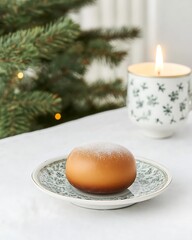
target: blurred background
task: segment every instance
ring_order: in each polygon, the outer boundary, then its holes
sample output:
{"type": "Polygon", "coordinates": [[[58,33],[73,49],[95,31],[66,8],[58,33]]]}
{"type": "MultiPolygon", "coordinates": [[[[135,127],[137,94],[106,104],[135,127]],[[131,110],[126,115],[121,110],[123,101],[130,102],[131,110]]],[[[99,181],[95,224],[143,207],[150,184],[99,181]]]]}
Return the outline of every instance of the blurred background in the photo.
{"type": "Polygon", "coordinates": [[[0,138],[49,127],[86,116],[108,110],[126,106],[127,85],[127,69],[130,64],[155,60],[155,52],[157,44],[162,45],[165,62],[179,63],[191,67],[192,60],[191,41],[192,37],[191,28],[192,16],[191,12],[192,6],[192,0],[171,0],[167,1],[153,0],[50,0],[43,1],[35,0],[6,0],[0,2],[0,128],[0,138]]]}
{"type": "Polygon", "coordinates": [[[92,67],[89,77],[94,79],[93,75],[108,77],[110,74],[122,77],[126,82],[127,78],[127,65],[147,61],[155,61],[155,53],[157,44],[161,44],[164,52],[164,60],[167,62],[171,62],[183,64],[192,67],[192,52],[191,47],[192,33],[191,29],[192,19],[192,0],[171,0],[167,1],[155,0],[98,0],[94,6],[88,6],[81,10],[79,14],[73,15],[74,19],[78,21],[85,30],[94,27],[118,27],[126,25],[129,26],[138,26],[141,30],[141,38],[133,41],[129,50],[129,55],[119,67],[114,71],[107,71],[106,66],[97,66],[92,67]]]}

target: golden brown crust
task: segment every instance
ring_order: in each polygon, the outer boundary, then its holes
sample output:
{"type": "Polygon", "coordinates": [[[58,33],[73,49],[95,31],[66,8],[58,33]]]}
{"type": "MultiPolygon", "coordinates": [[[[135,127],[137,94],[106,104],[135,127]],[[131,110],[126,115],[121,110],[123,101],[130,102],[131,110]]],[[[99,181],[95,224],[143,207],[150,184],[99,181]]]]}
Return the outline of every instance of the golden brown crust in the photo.
{"type": "Polygon", "coordinates": [[[86,148],[76,148],[72,151],[67,160],[66,167],[66,176],[69,182],[75,187],[83,191],[92,193],[103,194],[113,193],[121,191],[127,188],[134,182],[136,175],[136,165],[135,160],[132,154],[126,149],[118,145],[110,144],[107,149],[100,150],[99,145],[95,148],[87,146],[86,148]]]}

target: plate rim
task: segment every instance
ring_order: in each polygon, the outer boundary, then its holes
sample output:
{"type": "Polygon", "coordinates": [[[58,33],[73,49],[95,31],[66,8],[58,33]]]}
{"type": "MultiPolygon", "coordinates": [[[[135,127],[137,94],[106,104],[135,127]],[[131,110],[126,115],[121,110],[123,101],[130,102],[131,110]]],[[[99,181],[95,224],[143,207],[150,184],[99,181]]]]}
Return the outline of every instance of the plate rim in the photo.
{"type": "Polygon", "coordinates": [[[134,198],[126,199],[106,200],[81,199],[77,198],[64,196],[57,193],[52,192],[44,187],[42,185],[39,181],[38,176],[39,171],[44,167],[50,164],[67,158],[68,155],[64,155],[48,159],[45,161],[39,164],[33,171],[31,175],[32,180],[35,185],[42,191],[47,194],[53,197],[55,197],[59,199],[65,200],[72,203],[77,204],[85,204],[88,206],[96,205],[98,206],[102,206],[104,205],[109,206],[128,205],[148,200],[153,198],[159,195],[163,192],[165,191],[172,181],[172,176],[169,170],[163,165],[162,164],[150,159],[144,157],[136,156],[135,155],[135,159],[149,164],[154,166],[165,172],[167,176],[167,180],[164,186],[160,189],[152,193],[150,193],[144,196],[139,196],[134,198]]]}

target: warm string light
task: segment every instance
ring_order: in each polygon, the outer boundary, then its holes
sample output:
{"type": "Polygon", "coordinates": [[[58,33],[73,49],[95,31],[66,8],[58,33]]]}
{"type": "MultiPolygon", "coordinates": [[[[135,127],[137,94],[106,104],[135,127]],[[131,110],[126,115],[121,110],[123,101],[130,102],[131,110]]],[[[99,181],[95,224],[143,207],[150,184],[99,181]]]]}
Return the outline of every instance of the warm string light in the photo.
{"type": "Polygon", "coordinates": [[[24,75],[23,72],[19,72],[17,75],[17,76],[19,79],[23,79],[24,75]]]}
{"type": "Polygon", "coordinates": [[[60,113],[56,113],[55,115],[55,119],[58,120],[62,119],[61,118],[61,114],[60,113]]]}
{"type": "Polygon", "coordinates": [[[156,51],[156,59],[155,70],[157,75],[161,75],[163,68],[163,57],[162,50],[160,45],[158,45],[156,51]]]}

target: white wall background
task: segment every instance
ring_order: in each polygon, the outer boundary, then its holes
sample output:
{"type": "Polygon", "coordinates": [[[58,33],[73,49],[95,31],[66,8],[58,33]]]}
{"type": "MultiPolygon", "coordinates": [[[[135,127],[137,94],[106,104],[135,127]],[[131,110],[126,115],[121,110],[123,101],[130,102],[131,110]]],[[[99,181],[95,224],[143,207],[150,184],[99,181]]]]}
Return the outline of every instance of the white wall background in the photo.
{"type": "Polygon", "coordinates": [[[88,79],[93,80],[99,78],[104,78],[108,79],[116,77],[122,77],[126,82],[127,74],[127,66],[130,64],[145,61],[154,61],[155,57],[155,49],[157,44],[160,43],[164,50],[164,61],[185,64],[191,67],[192,63],[192,0],[171,0],[167,1],[159,0],[97,0],[96,4],[82,9],[79,14],[72,14],[73,18],[81,24],[82,28],[87,29],[97,27],[114,28],[112,27],[129,26],[139,26],[142,30],[142,38],[131,43],[124,43],[123,47],[131,52],[128,57],[117,69],[109,70],[105,66],[94,64],[87,75],[88,79]]]}
{"type": "Polygon", "coordinates": [[[192,68],[192,0],[170,0],[168,1],[156,0],[157,3],[156,8],[157,9],[156,14],[156,26],[157,24],[156,38],[164,47],[166,51],[165,57],[167,61],[185,64],[192,68]]]}

